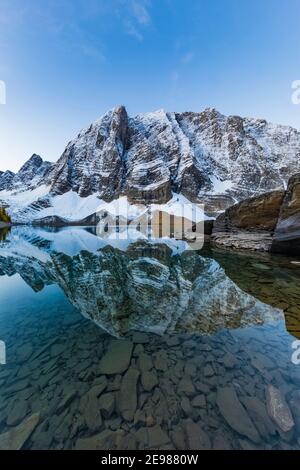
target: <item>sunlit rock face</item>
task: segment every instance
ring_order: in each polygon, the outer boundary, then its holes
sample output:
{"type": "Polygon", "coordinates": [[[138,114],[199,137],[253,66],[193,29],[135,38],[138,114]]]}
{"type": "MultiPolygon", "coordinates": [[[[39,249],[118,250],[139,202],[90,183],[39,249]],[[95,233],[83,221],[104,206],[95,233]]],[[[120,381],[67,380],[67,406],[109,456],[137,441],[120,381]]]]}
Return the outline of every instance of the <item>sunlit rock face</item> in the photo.
{"type": "Polygon", "coordinates": [[[129,117],[124,106],[118,106],[108,112],[69,143],[61,158],[45,178],[50,183],[52,192],[61,194],[72,189],[84,197],[95,192],[102,198],[110,200],[124,193],[133,201],[166,203],[171,197],[172,191],[183,194],[191,200],[203,199],[214,209],[227,207],[236,199],[240,200],[251,195],[283,187],[283,183],[299,166],[298,157],[300,145],[299,132],[292,128],[271,124],[264,120],[243,118],[236,116],[224,116],[215,109],[210,108],[198,113],[186,112],[182,113],[166,112],[162,110],[129,117]]]}
{"type": "Polygon", "coordinates": [[[205,333],[212,333],[224,327],[233,328],[283,319],[281,311],[264,304],[242,290],[227,276],[224,270],[214,259],[202,257],[195,251],[184,251],[178,254],[166,243],[149,243],[145,241],[135,241],[122,250],[112,246],[83,229],[67,229],[56,232],[17,228],[0,245],[0,275],[11,275],[18,273],[35,291],[39,291],[46,285],[55,283],[61,287],[72,304],[85,316],[113,335],[121,336],[131,329],[162,334],[167,331],[181,331],[205,333]],[[72,239],[74,246],[69,246],[72,239]]]}
{"type": "Polygon", "coordinates": [[[285,195],[285,191],[274,191],[253,198],[247,199],[239,203],[234,205],[218,216],[214,224],[212,236],[212,240],[215,245],[241,249],[248,249],[260,251],[270,251],[273,233],[275,229],[285,195]]]}
{"type": "Polygon", "coordinates": [[[175,193],[186,197],[189,201],[205,204],[206,213],[213,216],[239,201],[270,191],[284,189],[289,177],[299,171],[300,133],[291,127],[271,124],[264,120],[223,115],[215,109],[208,108],[201,112],[189,112],[177,113],[161,110],[129,117],[124,106],[117,106],[106,113],[71,140],[56,163],[43,162],[36,154],[15,174],[7,172],[0,174],[0,198],[7,204],[14,221],[27,223],[50,216],[55,216],[71,221],[85,219],[96,212],[100,201],[110,202],[124,196],[133,204],[167,203],[175,193]],[[68,195],[60,203],[62,195],[68,195]]]}
{"type": "Polygon", "coordinates": [[[275,231],[272,246],[272,252],[288,254],[294,256],[300,256],[300,172],[289,179],[288,187],[281,208],[279,217],[275,231]]]}

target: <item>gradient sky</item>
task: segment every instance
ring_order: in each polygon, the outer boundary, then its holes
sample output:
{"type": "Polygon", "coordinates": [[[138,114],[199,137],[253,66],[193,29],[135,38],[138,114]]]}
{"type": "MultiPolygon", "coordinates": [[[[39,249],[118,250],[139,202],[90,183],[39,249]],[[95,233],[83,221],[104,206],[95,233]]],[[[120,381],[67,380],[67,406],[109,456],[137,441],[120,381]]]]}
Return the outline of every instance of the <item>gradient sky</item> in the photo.
{"type": "Polygon", "coordinates": [[[300,106],[293,105],[291,99],[291,83],[300,77],[299,62],[300,40],[300,0],[25,0],[0,0],[0,79],[5,81],[7,89],[7,104],[0,106],[0,169],[17,170],[34,152],[51,161],[57,160],[69,140],[107,110],[119,104],[125,104],[130,115],[162,108],[171,111],[200,111],[207,107],[215,107],[225,114],[259,117],[300,128],[300,106]]]}

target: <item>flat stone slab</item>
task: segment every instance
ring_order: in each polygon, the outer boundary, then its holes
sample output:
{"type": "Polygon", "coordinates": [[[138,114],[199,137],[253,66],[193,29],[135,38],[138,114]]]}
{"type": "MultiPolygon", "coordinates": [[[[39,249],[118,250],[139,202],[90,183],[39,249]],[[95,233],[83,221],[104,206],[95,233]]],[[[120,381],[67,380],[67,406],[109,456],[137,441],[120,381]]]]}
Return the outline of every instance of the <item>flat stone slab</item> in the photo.
{"type": "Polygon", "coordinates": [[[25,420],[18,426],[11,429],[7,432],[0,435],[0,450],[20,450],[31,435],[34,430],[38,424],[40,419],[40,413],[35,413],[25,420]]]}
{"type": "Polygon", "coordinates": [[[185,425],[185,430],[188,447],[189,450],[211,450],[211,444],[210,439],[206,433],[202,430],[199,424],[197,424],[190,419],[187,419],[185,425]]]}
{"type": "Polygon", "coordinates": [[[146,333],[138,332],[134,332],[132,339],[133,342],[137,344],[145,344],[149,342],[149,337],[146,333]]]}
{"type": "Polygon", "coordinates": [[[240,434],[247,437],[252,441],[256,443],[260,442],[260,438],[258,433],[249,416],[239,400],[234,388],[231,387],[218,388],[216,402],[218,406],[219,410],[221,414],[230,426],[230,427],[236,431],[240,434]]]}
{"type": "Polygon", "coordinates": [[[125,340],[113,340],[110,344],[109,348],[106,354],[102,358],[100,362],[99,369],[100,373],[107,375],[121,374],[127,370],[129,366],[132,354],[133,346],[133,342],[125,340]]]}
{"type": "Polygon", "coordinates": [[[290,409],[283,395],[280,390],[271,385],[269,385],[266,392],[267,408],[270,416],[280,429],[281,431],[286,432],[290,431],[295,425],[290,409]]]}
{"type": "Polygon", "coordinates": [[[78,439],[75,446],[75,450],[106,450],[115,449],[116,441],[124,435],[124,431],[119,429],[115,431],[105,430],[98,434],[91,437],[83,438],[78,439]]]}
{"type": "Polygon", "coordinates": [[[99,400],[99,407],[102,414],[105,419],[109,418],[113,413],[115,408],[115,395],[112,393],[106,393],[101,396],[99,400]]]}
{"type": "Polygon", "coordinates": [[[147,371],[142,374],[141,381],[143,388],[145,391],[150,392],[157,384],[158,386],[158,379],[156,373],[147,371]]]}
{"type": "Polygon", "coordinates": [[[155,425],[154,427],[150,427],[148,430],[148,446],[151,448],[158,448],[169,443],[170,439],[168,435],[164,432],[160,425],[155,425]]]}
{"type": "Polygon", "coordinates": [[[150,370],[153,368],[153,364],[151,356],[143,352],[143,353],[140,354],[138,358],[138,366],[142,373],[150,370]]]}
{"type": "Polygon", "coordinates": [[[134,417],[137,407],[137,384],[140,374],[140,372],[136,369],[131,368],[127,372],[123,378],[119,395],[118,405],[121,413],[123,417],[126,421],[133,421],[134,417]]]}
{"type": "Polygon", "coordinates": [[[263,438],[270,436],[275,435],[276,431],[275,430],[275,426],[272,421],[267,412],[266,405],[256,397],[244,397],[241,401],[258,430],[260,434],[263,438]]]}

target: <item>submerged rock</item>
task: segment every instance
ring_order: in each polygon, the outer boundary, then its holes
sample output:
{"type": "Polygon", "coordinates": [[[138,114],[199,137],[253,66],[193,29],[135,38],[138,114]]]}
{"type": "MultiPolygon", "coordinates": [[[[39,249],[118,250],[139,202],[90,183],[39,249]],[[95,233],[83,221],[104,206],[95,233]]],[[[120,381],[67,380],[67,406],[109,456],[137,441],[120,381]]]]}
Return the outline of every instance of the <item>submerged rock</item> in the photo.
{"type": "Polygon", "coordinates": [[[141,382],[144,389],[144,390],[150,392],[158,383],[157,373],[153,372],[146,371],[145,373],[144,371],[141,377],[141,382]]]}
{"type": "Polygon", "coordinates": [[[91,437],[85,438],[81,438],[76,441],[75,450],[109,450],[117,448],[119,443],[124,435],[124,431],[119,429],[115,431],[107,430],[102,431],[101,433],[91,437]]]}
{"type": "Polygon", "coordinates": [[[170,443],[170,439],[166,432],[162,429],[160,425],[157,424],[152,427],[141,427],[135,434],[136,439],[143,444],[145,448],[156,449],[161,447],[170,443]]]}
{"type": "Polygon", "coordinates": [[[137,407],[137,384],[140,374],[140,372],[136,369],[131,368],[127,372],[123,378],[120,391],[119,393],[118,404],[119,409],[123,417],[127,421],[133,421],[134,417],[137,407]]]}
{"type": "Polygon", "coordinates": [[[224,436],[220,433],[221,434],[216,434],[218,435],[214,438],[213,445],[213,450],[233,450],[233,448],[231,444],[225,436],[224,436]]]}
{"type": "Polygon", "coordinates": [[[139,355],[137,363],[139,368],[141,371],[142,372],[146,372],[152,369],[153,368],[153,364],[152,359],[150,355],[143,352],[139,355]]]}
{"type": "Polygon", "coordinates": [[[243,397],[241,400],[243,404],[250,416],[257,428],[261,436],[264,438],[271,436],[275,434],[275,427],[270,418],[267,412],[266,405],[256,397],[243,397]]]}
{"type": "Polygon", "coordinates": [[[145,344],[149,342],[149,337],[146,333],[138,332],[134,332],[132,339],[133,343],[138,344],[145,344]]]}
{"type": "Polygon", "coordinates": [[[191,376],[184,376],[180,382],[179,381],[177,392],[178,390],[179,395],[184,394],[188,396],[192,396],[195,395],[196,391],[193,383],[190,377],[191,376]]]}
{"type": "Polygon", "coordinates": [[[200,425],[195,423],[191,419],[187,419],[185,423],[185,430],[188,447],[189,450],[207,450],[211,449],[211,444],[210,439],[206,433],[201,429],[200,425]]]}
{"type": "Polygon", "coordinates": [[[99,400],[99,407],[102,414],[105,419],[109,418],[113,413],[115,408],[115,395],[112,393],[108,393],[101,395],[101,396],[99,400]]]}
{"type": "Polygon", "coordinates": [[[290,400],[289,399],[289,404],[297,429],[297,430],[300,434],[300,390],[295,390],[292,394],[290,400]]]}
{"type": "Polygon", "coordinates": [[[31,435],[34,430],[38,424],[40,419],[40,413],[35,413],[25,420],[18,426],[9,430],[9,431],[0,435],[0,450],[20,450],[24,445],[31,435]]]}
{"type": "Polygon", "coordinates": [[[218,407],[221,414],[230,426],[230,427],[236,431],[240,434],[247,437],[252,441],[256,443],[260,441],[259,435],[256,429],[247,413],[245,409],[238,398],[234,388],[230,387],[218,388],[216,402],[218,407]]]}
{"type": "Polygon", "coordinates": [[[16,399],[13,403],[9,410],[8,415],[6,420],[6,424],[9,426],[14,426],[16,425],[25,418],[27,414],[28,406],[25,400],[21,400],[23,401],[16,399]]]}
{"type": "Polygon", "coordinates": [[[192,406],[198,408],[205,408],[206,406],[206,400],[205,395],[197,395],[192,401],[192,406]]]}
{"type": "Polygon", "coordinates": [[[72,402],[76,397],[77,396],[77,392],[74,390],[75,391],[70,391],[63,397],[56,410],[56,412],[58,415],[60,414],[68,408],[72,402]]]}
{"type": "Polygon", "coordinates": [[[107,375],[121,374],[128,369],[130,363],[133,347],[133,343],[129,341],[125,340],[124,341],[112,340],[110,344],[109,348],[107,352],[101,360],[99,368],[100,373],[107,375]]]}
{"type": "Polygon", "coordinates": [[[294,420],[289,407],[281,391],[273,386],[269,385],[266,392],[267,408],[270,416],[277,425],[281,431],[285,432],[289,432],[295,426],[294,420]]]}
{"type": "Polygon", "coordinates": [[[163,430],[160,425],[156,425],[153,427],[148,428],[148,447],[153,448],[158,448],[169,443],[170,441],[169,437],[168,436],[163,430]]]}

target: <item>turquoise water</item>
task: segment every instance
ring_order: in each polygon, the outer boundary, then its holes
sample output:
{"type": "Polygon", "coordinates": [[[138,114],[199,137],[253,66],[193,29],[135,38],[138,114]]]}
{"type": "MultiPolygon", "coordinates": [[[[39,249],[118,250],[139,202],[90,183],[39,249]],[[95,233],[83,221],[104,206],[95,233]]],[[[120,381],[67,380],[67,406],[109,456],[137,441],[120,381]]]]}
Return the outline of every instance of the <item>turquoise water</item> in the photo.
{"type": "Polygon", "coordinates": [[[51,449],[80,449],[85,448],[108,449],[199,449],[203,448],[240,449],[299,449],[300,440],[300,366],[297,360],[298,313],[300,301],[299,280],[300,270],[294,260],[280,257],[239,254],[206,248],[200,252],[187,251],[184,243],[171,240],[159,240],[155,242],[99,239],[92,229],[70,228],[57,231],[17,227],[3,237],[0,248],[0,339],[5,345],[6,364],[0,364],[0,448],[51,449]]]}

